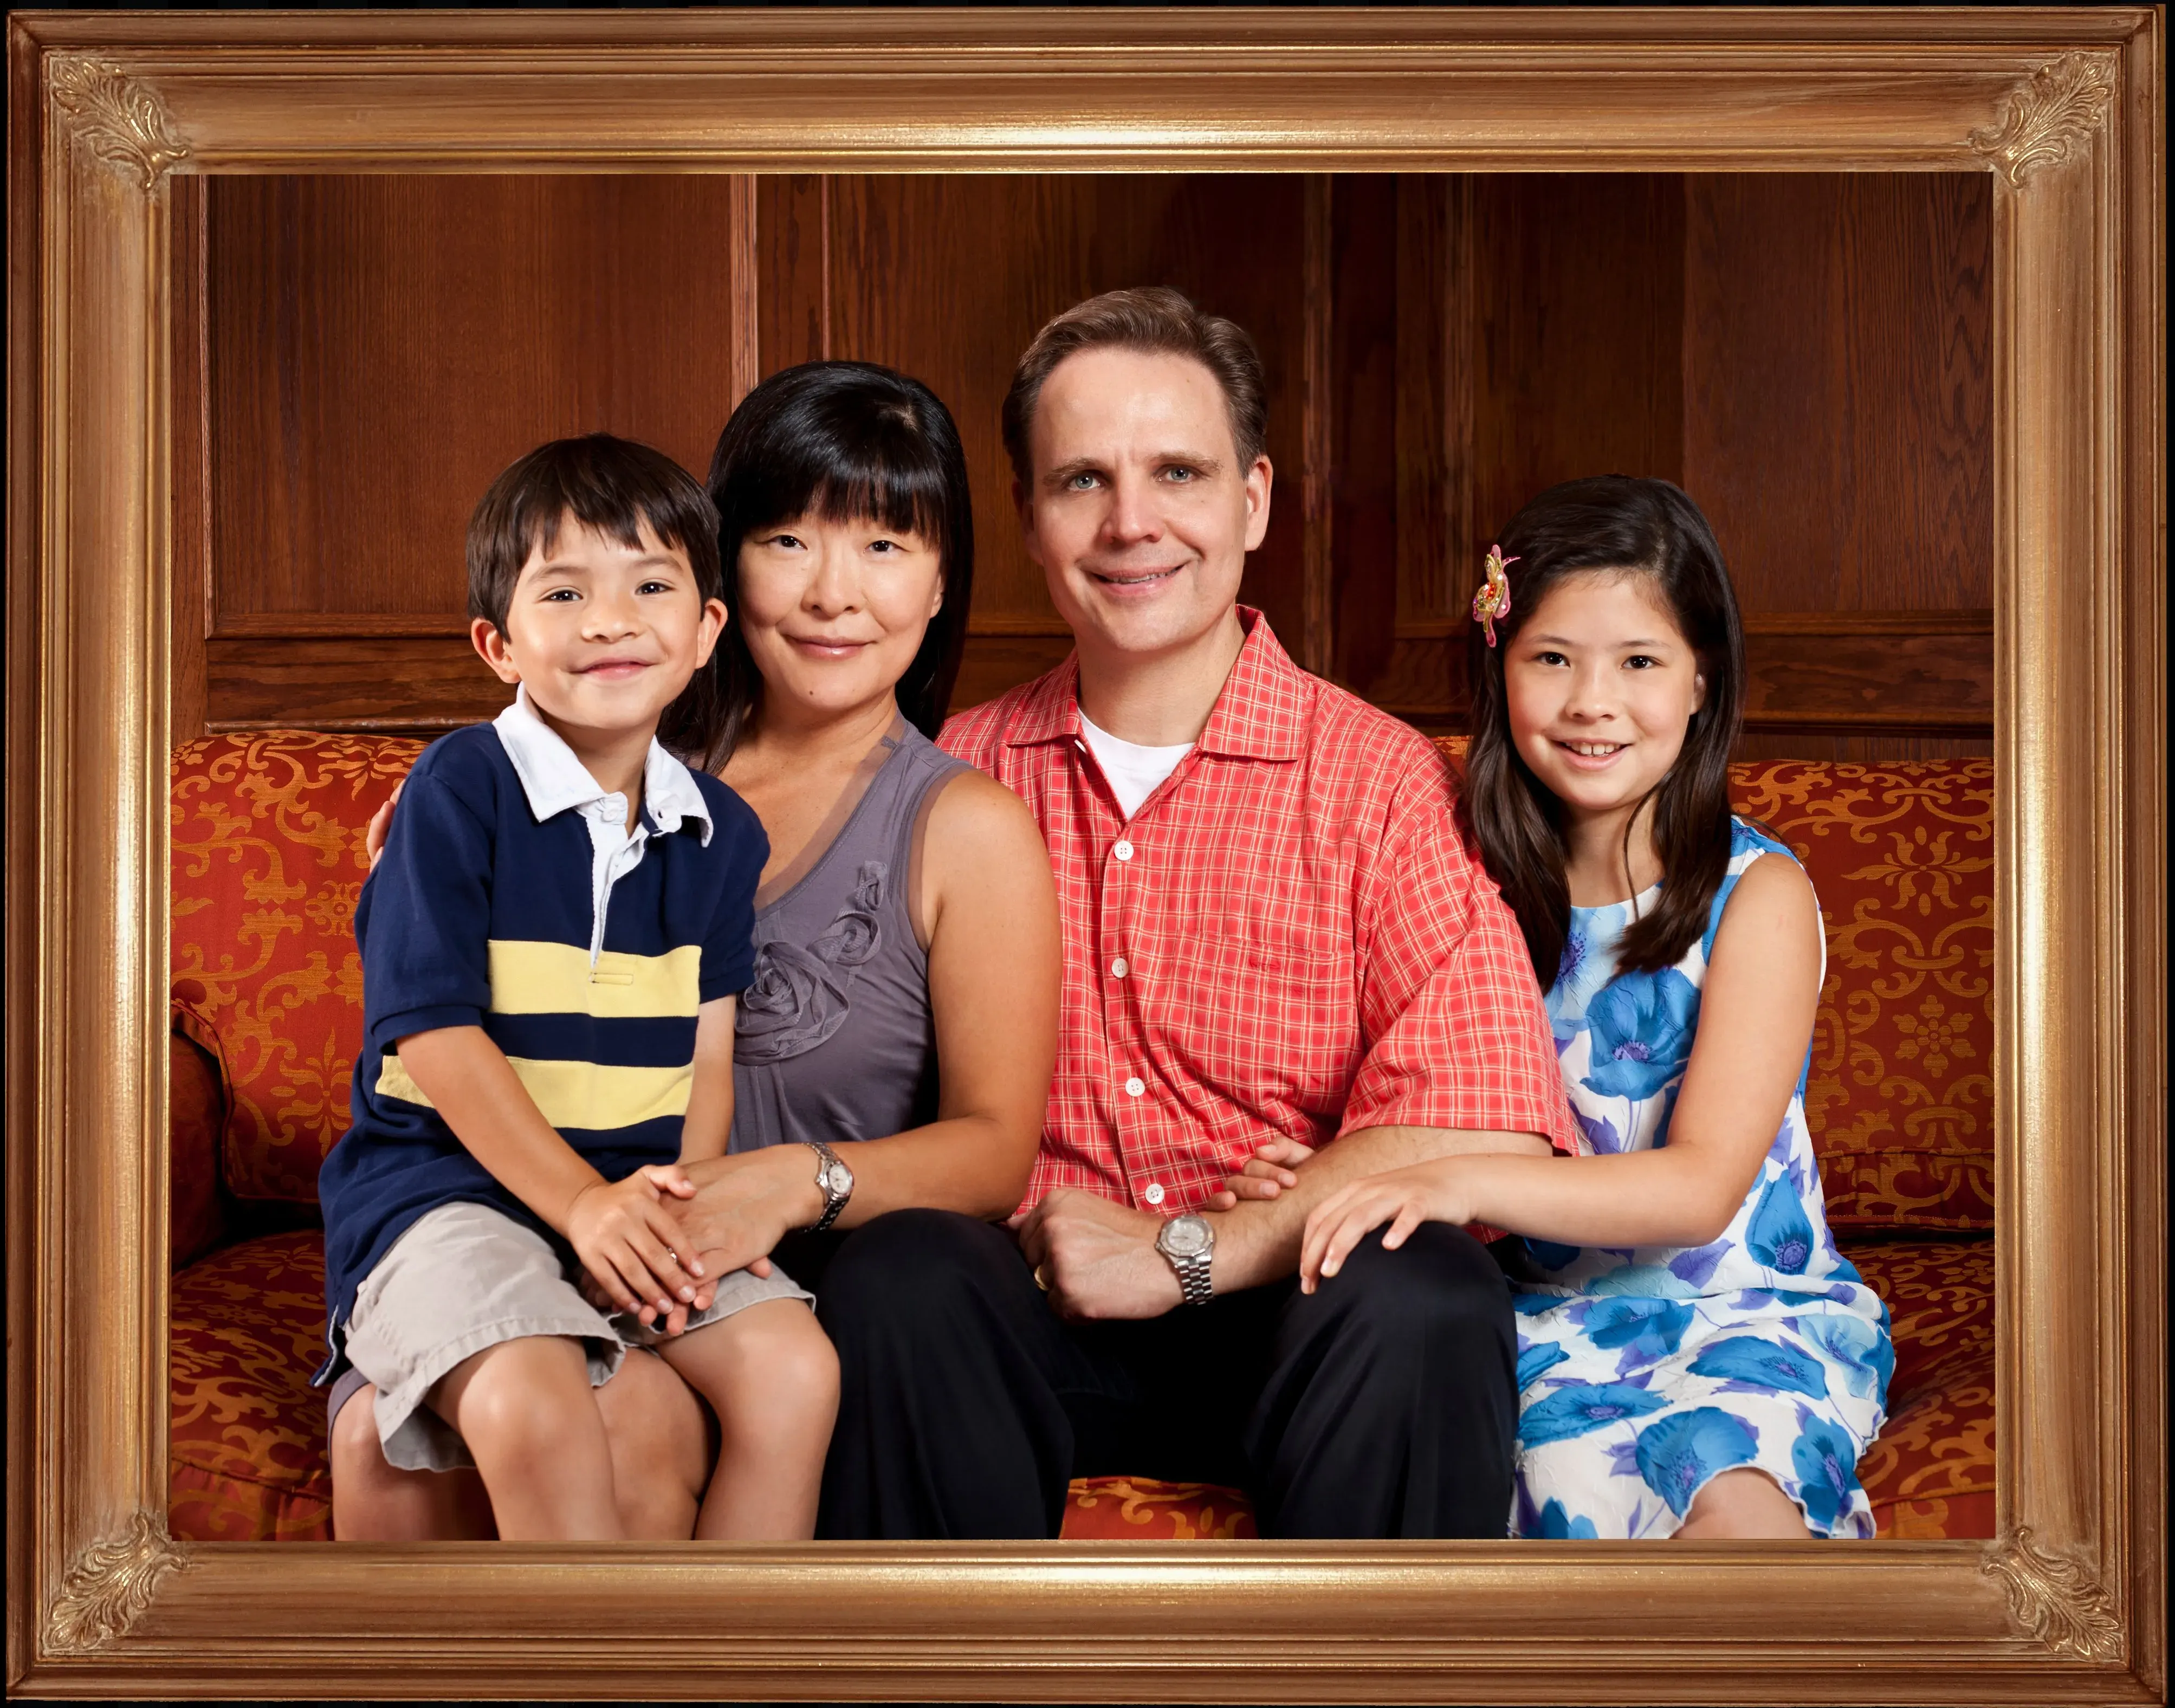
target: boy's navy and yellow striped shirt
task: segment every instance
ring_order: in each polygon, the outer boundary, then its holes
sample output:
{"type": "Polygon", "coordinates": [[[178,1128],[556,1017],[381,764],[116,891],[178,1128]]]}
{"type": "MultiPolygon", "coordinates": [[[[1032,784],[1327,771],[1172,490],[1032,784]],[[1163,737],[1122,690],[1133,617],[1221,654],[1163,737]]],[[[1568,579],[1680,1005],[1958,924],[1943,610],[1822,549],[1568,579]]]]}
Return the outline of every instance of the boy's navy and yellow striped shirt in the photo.
{"type": "Polygon", "coordinates": [[[352,1125],[321,1171],[329,1320],[335,1349],[357,1286],[407,1227],[428,1211],[456,1201],[485,1202],[548,1234],[541,1222],[473,1158],[400,1065],[399,1038],[453,1026],[480,1026],[505,1054],[545,1119],[609,1180],[679,1156],[700,1004],[743,991],[752,975],[753,897],[768,846],[756,815],[720,781],[692,773],[652,741],[637,828],[628,835],[624,797],[604,794],[568,747],[529,707],[524,693],[498,720],[448,735],[420,755],[400,797],[383,855],[364,886],[355,919],[364,974],[365,1040],[352,1079],[352,1125]]]}

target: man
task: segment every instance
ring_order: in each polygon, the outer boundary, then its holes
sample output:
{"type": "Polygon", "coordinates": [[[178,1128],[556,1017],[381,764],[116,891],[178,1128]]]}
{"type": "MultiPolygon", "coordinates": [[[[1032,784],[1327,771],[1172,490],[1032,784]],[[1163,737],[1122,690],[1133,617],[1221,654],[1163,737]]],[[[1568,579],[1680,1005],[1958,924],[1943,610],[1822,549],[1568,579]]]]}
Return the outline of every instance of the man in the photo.
{"type": "Polygon", "coordinates": [[[1297,1293],[1297,1245],[1308,1208],[1342,1182],[1451,1151],[1569,1152],[1575,1143],[1538,989],[1513,920],[1454,825],[1450,772],[1417,733],[1293,665],[1258,613],[1236,604],[1245,559],[1266,531],[1272,486],[1260,363],[1245,332],[1166,290],[1098,296],[1046,325],[1018,364],[1003,421],[1024,538],[1077,643],[1058,670],[951,721],[943,743],[1026,798],[1048,842],[1063,910],[1066,966],[1059,1063],[1037,1168],[1012,1231],[938,1212],[903,1212],[866,1224],[822,1283],[822,1317],[841,1353],[843,1398],[824,1491],[824,1533],[898,1537],[1055,1536],[1068,1478],[1117,1472],[1244,1485],[1272,1537],[1501,1536],[1508,1519],[1516,1408],[1511,1310],[1503,1275],[1472,1232],[1429,1223],[1393,1253],[1370,1238],[1315,1295],[1297,1293]],[[1277,1141],[1317,1147],[1274,1196],[1204,1210],[1226,1179],[1277,1141]]]}

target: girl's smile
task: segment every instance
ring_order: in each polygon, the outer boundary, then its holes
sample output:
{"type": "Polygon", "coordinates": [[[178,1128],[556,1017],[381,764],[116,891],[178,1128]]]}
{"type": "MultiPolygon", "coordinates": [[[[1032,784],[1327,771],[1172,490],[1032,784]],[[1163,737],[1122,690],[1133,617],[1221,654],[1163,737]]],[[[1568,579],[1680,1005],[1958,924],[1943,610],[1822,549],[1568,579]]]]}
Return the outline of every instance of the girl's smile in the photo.
{"type": "Polygon", "coordinates": [[[1675,763],[1706,688],[1697,653],[1655,596],[1653,578],[1642,573],[1603,570],[1570,575],[1556,583],[1507,645],[1503,675],[1511,733],[1517,751],[1536,778],[1561,802],[1576,902],[1588,906],[1622,899],[1647,881],[1652,859],[1644,837],[1633,838],[1632,874],[1621,872],[1628,822],[1675,763]],[[1606,854],[1598,861],[1581,858],[1581,848],[1606,854]]]}

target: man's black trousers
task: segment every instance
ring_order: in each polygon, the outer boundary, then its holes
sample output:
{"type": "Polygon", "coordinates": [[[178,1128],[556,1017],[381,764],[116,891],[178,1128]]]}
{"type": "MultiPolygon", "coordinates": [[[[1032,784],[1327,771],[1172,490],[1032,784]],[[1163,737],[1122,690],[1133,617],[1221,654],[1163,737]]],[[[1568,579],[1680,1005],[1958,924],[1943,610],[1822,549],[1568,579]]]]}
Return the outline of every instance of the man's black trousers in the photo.
{"type": "Polygon", "coordinates": [[[1516,1407],[1513,1318],[1506,1282],[1484,1246],[1461,1229],[1428,1223],[1396,1252],[1370,1235],[1314,1296],[1289,1279],[1139,1322],[1067,1323],[1055,1314],[1006,1230],[950,1212],[916,1210],[884,1215],[823,1250],[780,1250],[786,1270],[818,1293],[819,1315],[841,1357],[842,1401],[823,1485],[818,1535],[833,1538],[1035,1538],[1057,1536],[1071,1478],[1110,1474],[1224,1483],[1249,1493],[1264,1536],[1291,1537],[1501,1537],[1509,1521],[1516,1407]]]}

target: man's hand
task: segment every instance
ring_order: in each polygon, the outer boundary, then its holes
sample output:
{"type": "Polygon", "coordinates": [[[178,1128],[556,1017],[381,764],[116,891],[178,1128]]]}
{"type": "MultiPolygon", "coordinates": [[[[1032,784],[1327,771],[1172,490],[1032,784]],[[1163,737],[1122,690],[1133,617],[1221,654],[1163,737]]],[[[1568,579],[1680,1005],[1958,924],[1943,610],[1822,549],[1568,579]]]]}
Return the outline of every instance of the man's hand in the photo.
{"type": "Polygon", "coordinates": [[[1061,1315],[1072,1320],[1141,1320],[1160,1316],[1183,1302],[1183,1291],[1172,1266],[1154,1247],[1163,1218],[1120,1205],[1085,1190],[1060,1188],[1014,1221],[1023,1254],[1046,1285],[1053,1304],[1061,1315]]]}
{"type": "Polygon", "coordinates": [[[1290,1138],[1276,1138],[1260,1146],[1238,1174],[1227,1177],[1223,1187],[1207,1200],[1205,1208],[1223,1212],[1235,1207],[1241,1200],[1264,1201],[1274,1200],[1284,1190],[1297,1186],[1299,1176],[1293,1171],[1315,1155],[1314,1148],[1290,1138]]]}
{"type": "Polygon", "coordinates": [[[677,1224],[678,1250],[700,1251],[706,1272],[716,1275],[746,1267],[760,1275],[768,1274],[767,1256],[784,1234],[810,1226],[822,1215],[827,1199],[816,1181],[816,1153],[805,1145],[789,1141],[757,1150],[680,1165],[694,1188],[692,1196],[674,1201],[663,1211],[677,1224]]]}
{"type": "Polygon", "coordinates": [[[675,1299],[681,1306],[695,1303],[704,1265],[690,1252],[684,1266],[676,1254],[682,1236],[664,1202],[677,1169],[674,1165],[641,1168],[618,1182],[591,1184],[578,1192],[564,1213],[564,1233],[588,1272],[618,1309],[632,1313],[645,1325],[674,1314],[675,1299]]]}

